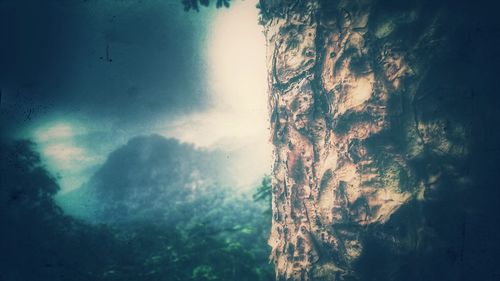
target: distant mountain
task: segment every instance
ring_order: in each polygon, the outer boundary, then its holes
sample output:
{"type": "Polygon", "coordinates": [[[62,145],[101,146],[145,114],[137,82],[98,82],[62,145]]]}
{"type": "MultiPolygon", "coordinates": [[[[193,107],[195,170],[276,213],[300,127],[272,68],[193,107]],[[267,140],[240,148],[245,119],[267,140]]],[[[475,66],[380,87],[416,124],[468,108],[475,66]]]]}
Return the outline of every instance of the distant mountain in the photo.
{"type": "Polygon", "coordinates": [[[193,145],[181,143],[175,139],[168,139],[157,135],[135,137],[125,145],[112,152],[102,166],[83,187],[58,197],[58,201],[65,211],[73,215],[99,222],[110,222],[117,223],[141,220],[156,220],[166,222],[183,218],[189,213],[188,206],[192,206],[194,201],[209,198],[216,201],[217,193],[221,199],[231,183],[225,177],[229,167],[225,154],[220,151],[210,151],[197,149],[193,145]]]}

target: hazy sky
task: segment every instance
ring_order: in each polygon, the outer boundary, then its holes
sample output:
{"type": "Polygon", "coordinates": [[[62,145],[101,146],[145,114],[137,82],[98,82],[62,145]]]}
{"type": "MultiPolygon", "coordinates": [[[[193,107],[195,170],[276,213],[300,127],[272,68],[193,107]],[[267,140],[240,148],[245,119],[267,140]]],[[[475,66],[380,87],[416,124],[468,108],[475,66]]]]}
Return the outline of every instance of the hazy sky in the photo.
{"type": "Polygon", "coordinates": [[[0,0],[0,88],[2,92],[0,110],[2,137],[29,138],[35,141],[44,160],[53,173],[58,173],[63,190],[78,188],[105,160],[108,154],[135,136],[155,133],[193,143],[200,147],[223,147],[235,162],[235,173],[242,179],[242,185],[251,183],[268,169],[270,149],[268,142],[266,97],[265,42],[257,22],[257,12],[254,1],[238,1],[228,10],[204,9],[200,12],[184,12],[180,0],[111,0],[107,1],[89,0],[0,0]]]}

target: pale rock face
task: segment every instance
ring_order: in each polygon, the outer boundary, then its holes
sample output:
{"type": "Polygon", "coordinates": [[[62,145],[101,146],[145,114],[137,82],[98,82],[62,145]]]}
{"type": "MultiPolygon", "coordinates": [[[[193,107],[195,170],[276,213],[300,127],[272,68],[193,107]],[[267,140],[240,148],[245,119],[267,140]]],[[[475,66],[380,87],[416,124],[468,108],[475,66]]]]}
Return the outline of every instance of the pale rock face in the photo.
{"type": "MultiPolygon", "coordinates": [[[[420,80],[425,74],[425,65],[429,57],[422,56],[418,63],[411,64],[409,60],[416,51],[430,47],[435,27],[432,21],[424,23],[415,49],[405,49],[393,35],[401,22],[410,23],[418,18],[418,10],[406,10],[383,23],[371,21],[370,14],[376,1],[336,1],[329,5],[315,1],[274,2],[264,7],[278,9],[279,13],[265,23],[267,37],[272,139],[275,149],[273,193],[273,226],[269,241],[279,280],[344,280],[357,277],[351,266],[363,254],[364,246],[362,238],[367,228],[385,224],[403,206],[412,200],[422,200],[426,188],[433,188],[428,183],[436,180],[435,175],[426,182],[417,178],[409,163],[429,150],[464,159],[467,155],[465,128],[460,125],[448,130],[443,120],[424,117],[426,111],[420,109],[420,97],[416,96],[420,80]]],[[[422,106],[428,106],[427,101],[422,101],[422,106]]]]}

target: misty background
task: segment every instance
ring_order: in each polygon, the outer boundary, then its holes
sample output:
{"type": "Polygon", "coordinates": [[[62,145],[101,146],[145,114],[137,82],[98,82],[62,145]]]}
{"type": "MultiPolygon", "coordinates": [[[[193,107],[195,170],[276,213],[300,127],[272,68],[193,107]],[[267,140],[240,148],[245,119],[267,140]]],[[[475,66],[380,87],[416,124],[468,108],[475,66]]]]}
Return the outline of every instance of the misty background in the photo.
{"type": "Polygon", "coordinates": [[[2,95],[1,114],[2,137],[32,139],[37,145],[37,149],[50,170],[56,173],[63,192],[78,188],[104,163],[107,155],[135,136],[157,134],[195,144],[196,148],[223,149],[234,166],[232,178],[234,184],[241,188],[258,183],[269,167],[271,149],[268,143],[264,40],[257,22],[257,10],[251,1],[237,3],[229,11],[210,9],[188,13],[184,12],[180,1],[27,1],[1,1],[1,65],[0,74],[2,95]]]}
{"type": "Polygon", "coordinates": [[[259,24],[256,1],[236,1],[229,10],[211,8],[193,12],[184,12],[181,1],[144,0],[78,0],[18,1],[2,0],[0,4],[0,137],[2,148],[0,225],[6,230],[1,235],[0,280],[112,280],[232,280],[237,276],[244,280],[268,280],[272,277],[266,242],[270,224],[270,183],[267,177],[271,164],[266,95],[265,43],[259,24]]]}

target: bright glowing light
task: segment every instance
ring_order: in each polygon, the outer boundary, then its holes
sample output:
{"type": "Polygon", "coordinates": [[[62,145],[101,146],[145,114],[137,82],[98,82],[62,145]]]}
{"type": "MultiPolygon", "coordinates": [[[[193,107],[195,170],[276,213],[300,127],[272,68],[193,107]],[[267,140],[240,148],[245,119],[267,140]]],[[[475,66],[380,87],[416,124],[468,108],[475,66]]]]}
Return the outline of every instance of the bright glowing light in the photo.
{"type": "Polygon", "coordinates": [[[235,160],[235,176],[242,185],[253,184],[262,174],[267,173],[271,162],[271,146],[269,142],[267,98],[266,53],[265,39],[258,21],[257,1],[250,1],[235,1],[231,8],[217,11],[217,17],[210,28],[209,45],[207,51],[208,71],[208,80],[211,92],[212,108],[206,112],[190,115],[174,122],[172,129],[165,134],[204,147],[225,146],[223,148],[248,146],[247,152],[232,156],[235,160]]]}
{"type": "Polygon", "coordinates": [[[58,123],[60,124],[55,124],[54,126],[47,128],[44,130],[38,130],[37,135],[38,141],[40,141],[44,142],[53,139],[67,138],[72,136],[74,133],[72,127],[68,124],[62,123],[58,123]]]}
{"type": "Polygon", "coordinates": [[[44,155],[64,164],[65,168],[68,168],[68,164],[73,164],[70,162],[85,160],[84,151],[80,148],[61,143],[54,143],[56,144],[51,144],[44,148],[43,151],[44,155]]]}
{"type": "Polygon", "coordinates": [[[265,53],[265,40],[261,28],[258,24],[258,12],[253,1],[238,2],[230,9],[221,11],[211,30],[212,41],[209,47],[210,82],[215,95],[217,106],[221,109],[250,116],[252,120],[266,116],[267,111],[266,104],[266,76],[265,53]]]}
{"type": "Polygon", "coordinates": [[[92,168],[103,161],[102,157],[96,155],[78,143],[78,138],[88,132],[83,126],[70,122],[57,121],[53,122],[48,122],[35,130],[34,137],[41,155],[49,171],[60,176],[58,180],[62,193],[78,188],[81,184],[87,180],[92,170],[92,168]]]}

